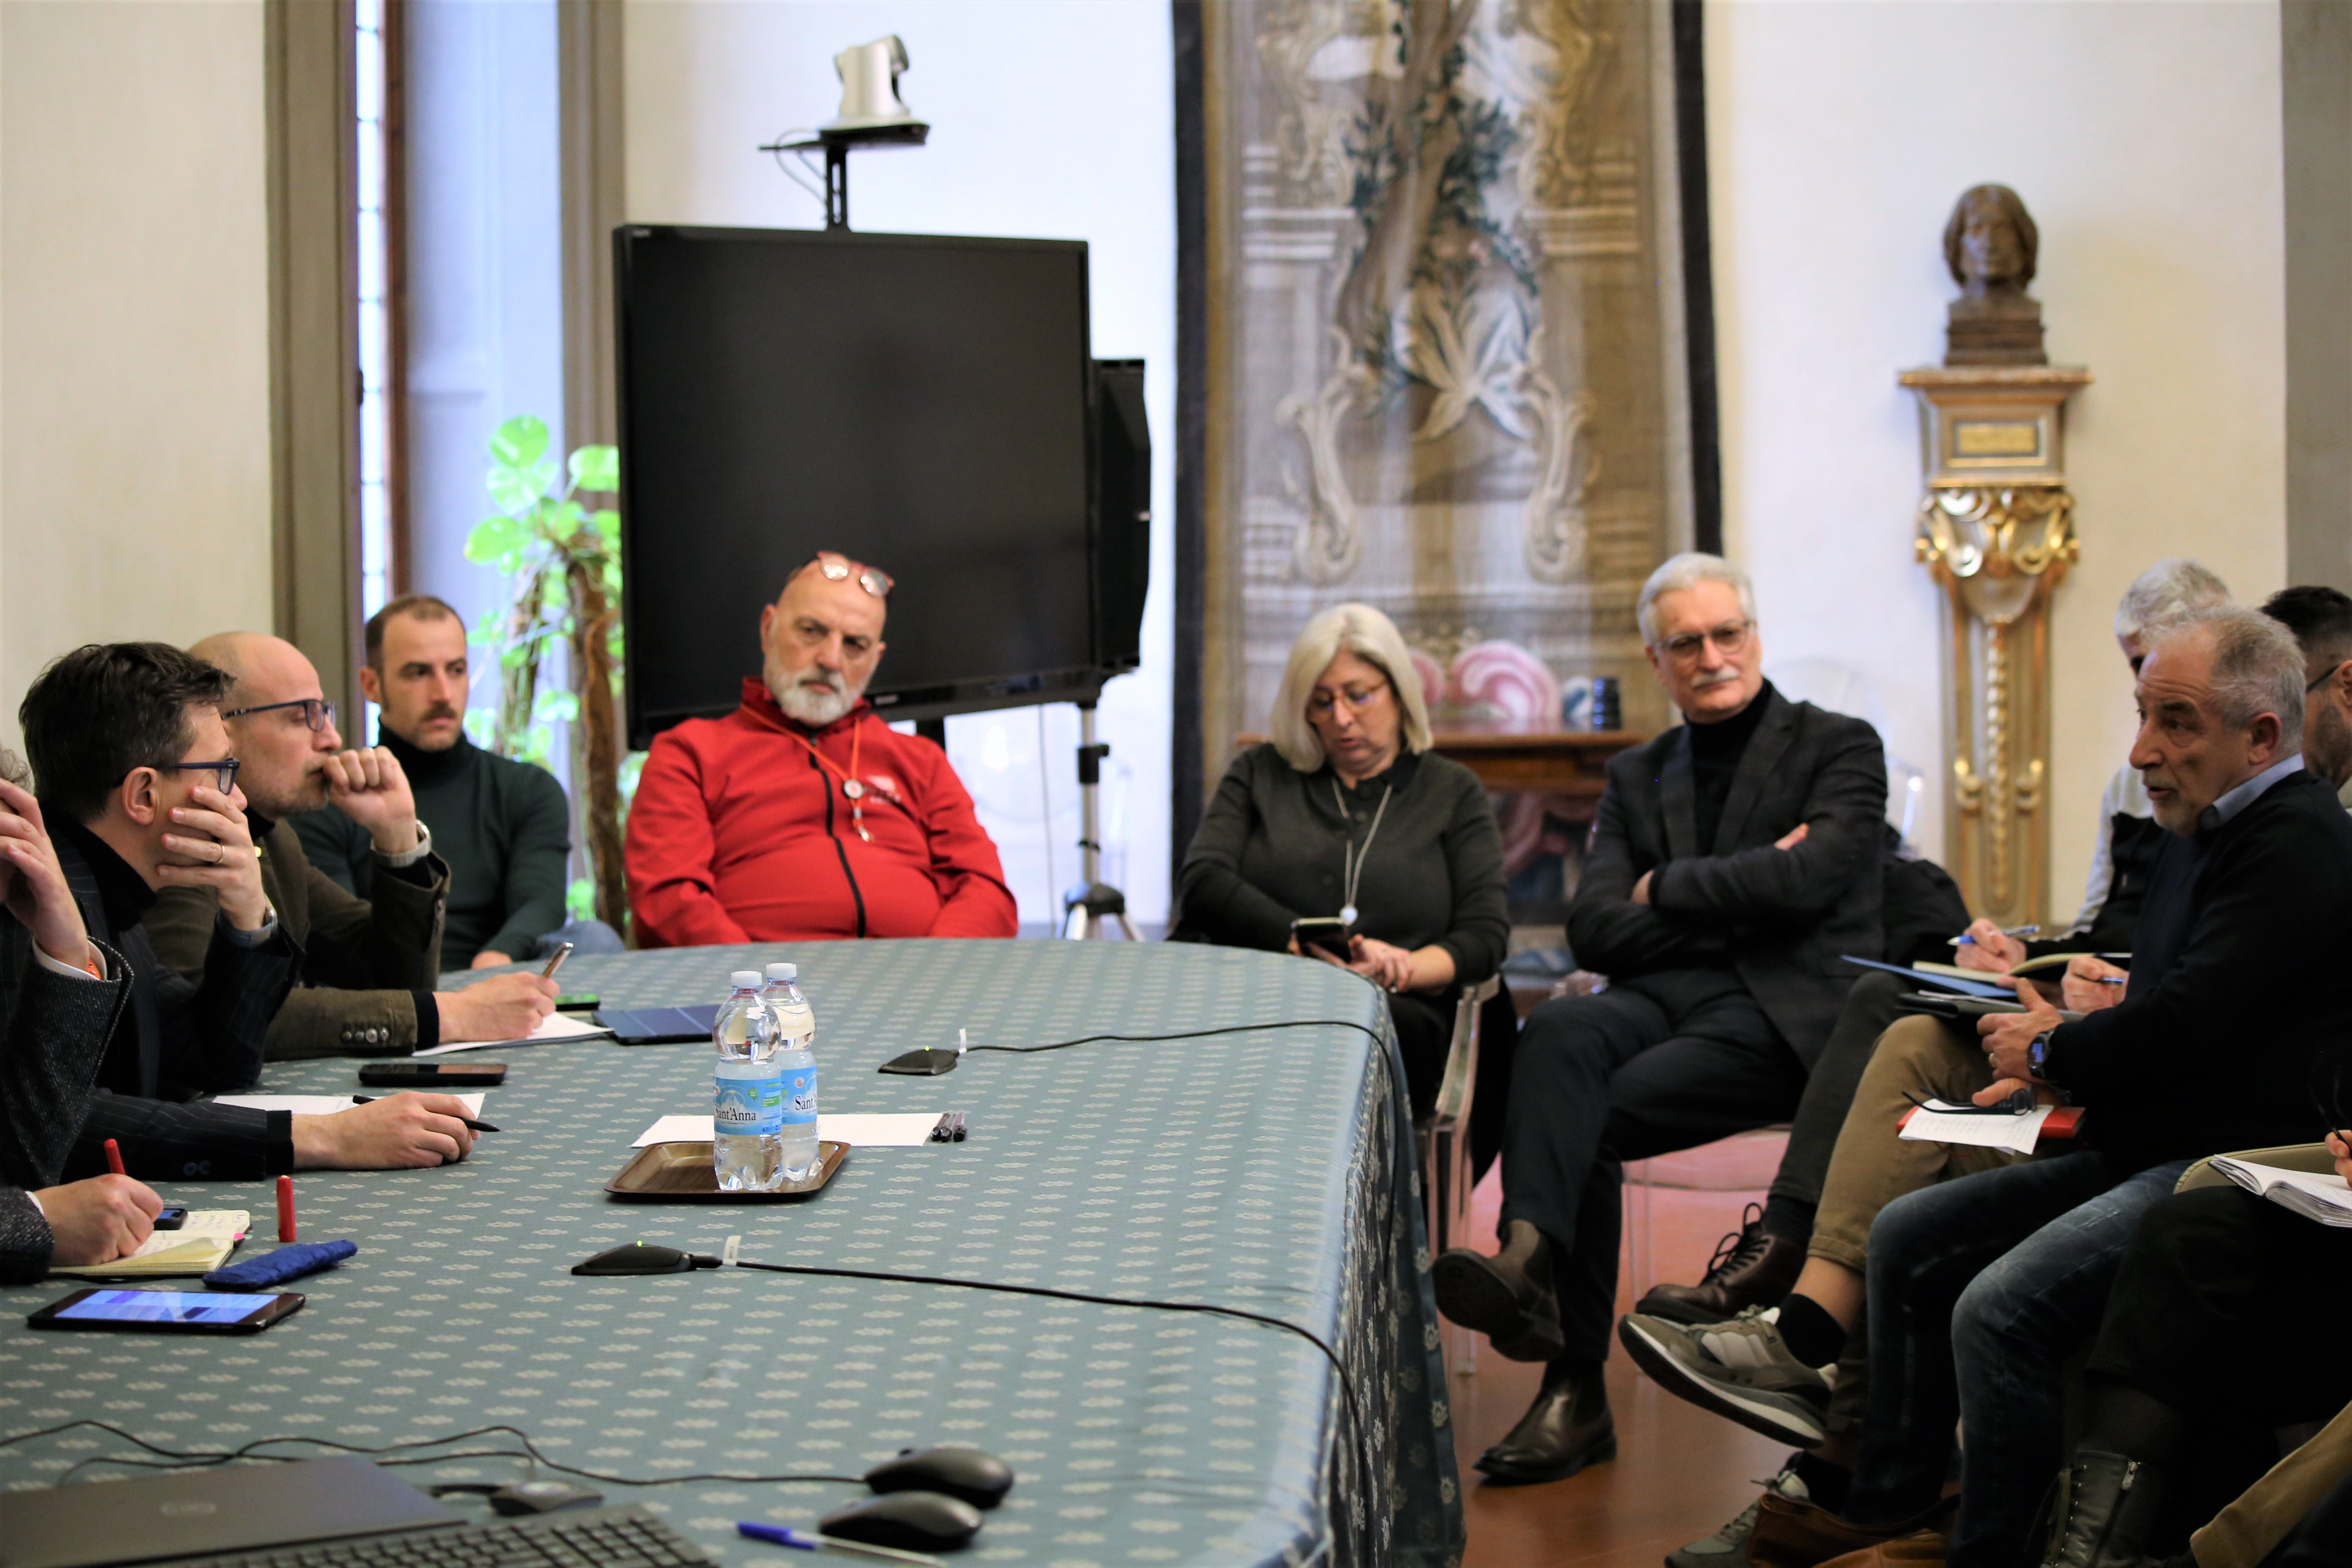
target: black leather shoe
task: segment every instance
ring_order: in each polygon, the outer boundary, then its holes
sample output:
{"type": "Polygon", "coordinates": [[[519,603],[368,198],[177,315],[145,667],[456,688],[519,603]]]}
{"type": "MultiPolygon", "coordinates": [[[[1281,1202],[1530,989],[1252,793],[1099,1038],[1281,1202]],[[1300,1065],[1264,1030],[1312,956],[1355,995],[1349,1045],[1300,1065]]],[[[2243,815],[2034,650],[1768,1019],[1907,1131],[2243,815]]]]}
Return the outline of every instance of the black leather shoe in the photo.
{"type": "Polygon", "coordinates": [[[1570,1380],[1542,1389],[1523,1418],[1502,1441],[1488,1449],[1475,1463],[1491,1485],[1528,1485],[1565,1479],[1590,1465],[1615,1458],[1618,1448],[1605,1391],[1597,1369],[1588,1379],[1570,1380]]]}
{"type": "Polygon", "coordinates": [[[1486,1335],[1498,1356],[1526,1362],[1548,1362],[1558,1358],[1565,1349],[1551,1279],[1550,1247],[1540,1233],[1526,1221],[1513,1221],[1509,1243],[1500,1256],[1489,1257],[1464,1248],[1450,1249],[1436,1258],[1432,1270],[1433,1289],[1439,1310],[1450,1321],[1486,1335]]]}
{"type": "Polygon", "coordinates": [[[1807,1253],[1807,1245],[1791,1238],[1770,1235],[1761,1228],[1761,1206],[1750,1205],[1741,1230],[1723,1238],[1700,1285],[1661,1284],[1646,1293],[1635,1308],[1637,1313],[1682,1324],[1699,1325],[1727,1321],[1751,1306],[1775,1307],[1786,1299],[1802,1270],[1807,1253]]]}

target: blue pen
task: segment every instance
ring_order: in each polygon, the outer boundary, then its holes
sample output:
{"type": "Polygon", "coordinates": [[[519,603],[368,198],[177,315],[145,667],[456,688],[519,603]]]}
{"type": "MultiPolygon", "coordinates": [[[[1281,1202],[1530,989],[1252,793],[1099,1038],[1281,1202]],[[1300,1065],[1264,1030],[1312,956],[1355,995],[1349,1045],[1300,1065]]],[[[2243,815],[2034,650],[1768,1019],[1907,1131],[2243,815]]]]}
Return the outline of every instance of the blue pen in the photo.
{"type": "MultiPolygon", "coordinates": [[[[2026,924],[2011,928],[2003,928],[2000,934],[2015,937],[2038,934],[2041,928],[2036,924],[2026,924]]],[[[1951,940],[1950,946],[1977,945],[1977,939],[1966,932],[1951,940]]]]}
{"type": "Polygon", "coordinates": [[[740,1536],[803,1551],[834,1551],[912,1565],[916,1568],[946,1568],[936,1557],[753,1521],[738,1521],[736,1528],[740,1536]]]}

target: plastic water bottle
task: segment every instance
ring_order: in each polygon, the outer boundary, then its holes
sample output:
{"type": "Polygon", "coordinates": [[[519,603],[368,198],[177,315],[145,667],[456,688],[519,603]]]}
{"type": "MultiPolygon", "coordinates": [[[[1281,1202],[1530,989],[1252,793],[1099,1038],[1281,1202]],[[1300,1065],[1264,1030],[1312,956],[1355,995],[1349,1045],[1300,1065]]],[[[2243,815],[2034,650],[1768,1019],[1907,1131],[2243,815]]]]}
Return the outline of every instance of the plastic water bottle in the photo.
{"type": "Polygon", "coordinates": [[[784,1080],[782,1129],[785,1180],[802,1181],[815,1170],[820,1159],[818,1133],[818,1067],[813,1053],[815,1028],[812,1006],[796,986],[796,964],[782,963],[767,965],[762,997],[778,1017],[782,1038],[776,1062],[784,1080]]]}
{"type": "Polygon", "coordinates": [[[783,1128],[784,1082],[778,1058],[782,1040],[782,1022],[760,994],[761,977],[758,970],[735,971],[730,978],[733,990],[717,1015],[712,1034],[717,1054],[713,1128],[714,1169],[718,1188],[730,1192],[774,1190],[786,1183],[783,1128]]]}

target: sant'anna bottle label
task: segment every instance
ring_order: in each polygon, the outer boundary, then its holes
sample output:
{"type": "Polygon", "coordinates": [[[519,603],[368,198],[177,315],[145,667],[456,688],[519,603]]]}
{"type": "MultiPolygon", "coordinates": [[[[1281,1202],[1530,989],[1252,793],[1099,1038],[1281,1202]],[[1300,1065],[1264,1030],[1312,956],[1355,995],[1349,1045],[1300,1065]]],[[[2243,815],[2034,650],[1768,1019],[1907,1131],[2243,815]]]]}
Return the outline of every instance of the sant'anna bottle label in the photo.
{"type": "Polygon", "coordinates": [[[774,1136],[781,1133],[785,1117],[784,1077],[772,1071],[760,1077],[734,1077],[722,1070],[716,1076],[713,1124],[715,1138],[774,1136]]]}

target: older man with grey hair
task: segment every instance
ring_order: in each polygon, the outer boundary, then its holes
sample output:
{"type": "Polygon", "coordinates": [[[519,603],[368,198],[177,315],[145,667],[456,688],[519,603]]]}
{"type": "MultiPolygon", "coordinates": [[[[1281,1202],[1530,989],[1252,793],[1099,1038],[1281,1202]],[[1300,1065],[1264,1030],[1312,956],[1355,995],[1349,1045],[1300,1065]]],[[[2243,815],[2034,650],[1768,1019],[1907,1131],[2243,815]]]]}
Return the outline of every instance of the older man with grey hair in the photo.
{"type": "Polygon", "coordinates": [[[1882,743],[1869,723],[1782,698],[1765,679],[1753,593],[1744,573],[1717,556],[1686,552],[1663,564],[1642,590],[1636,614],[1652,669],[1685,723],[1613,759],[1569,918],[1570,944],[1582,967],[1610,976],[1604,993],[1547,1002],[1529,1017],[1517,1046],[1503,1152],[1502,1254],[1451,1250],[1435,1263],[1437,1303],[1449,1319],[1488,1335],[1502,1356],[1549,1363],[1542,1390],[1520,1424],[1477,1463],[1496,1482],[1559,1479],[1614,1453],[1615,1438],[1601,1373],[1612,1323],[1620,1233],[1621,1163],[1686,1148],[1791,1116],[1855,972],[1839,957],[1880,953],[1880,850],[1887,782],[1882,743]]]}
{"type": "Polygon", "coordinates": [[[2032,1521],[2062,1454],[2063,1363],[2095,1335],[2125,1246],[2145,1209],[2169,1193],[2189,1163],[2211,1153],[2307,1141],[2315,1123],[2310,1073],[2324,1047],[2352,1037],[2352,977],[2336,951],[2352,918],[2352,821],[2299,755],[2305,660],[2287,628],[2250,608],[2220,605],[2155,625],[2137,687],[2141,723],[2131,752],[2165,837],[2151,870],[2123,1003],[2068,1022],[2022,982],[2023,1012],[1980,1022],[1996,1082],[1977,1098],[1990,1105],[2022,1089],[2086,1107],[2079,1151],[1951,1180],[1897,1199],[1880,1213],[1868,1240],[1869,1392],[1855,1475],[1838,1515],[1802,1504],[1767,1506],[1751,1547],[1793,1531],[1833,1552],[1864,1550],[1924,1526],[1938,1512],[1957,1423],[1968,1431],[1959,1514],[1945,1561],[1958,1567],[2029,1561],[2032,1521]]]}

